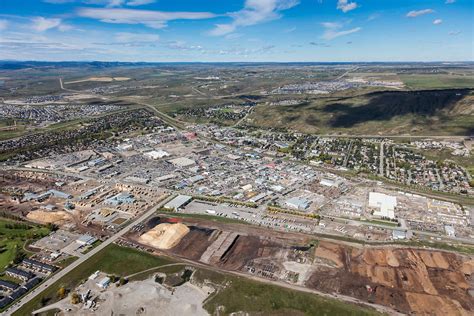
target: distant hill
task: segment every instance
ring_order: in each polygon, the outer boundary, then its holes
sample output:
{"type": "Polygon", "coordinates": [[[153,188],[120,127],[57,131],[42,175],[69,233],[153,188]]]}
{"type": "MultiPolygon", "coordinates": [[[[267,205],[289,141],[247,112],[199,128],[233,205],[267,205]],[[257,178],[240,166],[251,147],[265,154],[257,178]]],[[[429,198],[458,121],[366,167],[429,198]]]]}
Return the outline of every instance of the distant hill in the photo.
{"type": "Polygon", "coordinates": [[[259,106],[249,119],[249,125],[286,128],[315,133],[374,134],[401,135],[405,134],[430,135],[474,135],[474,90],[466,89],[450,89],[446,90],[398,91],[376,92],[366,94],[362,96],[328,99],[316,98],[305,104],[296,106],[279,106],[273,107],[259,106]]]}

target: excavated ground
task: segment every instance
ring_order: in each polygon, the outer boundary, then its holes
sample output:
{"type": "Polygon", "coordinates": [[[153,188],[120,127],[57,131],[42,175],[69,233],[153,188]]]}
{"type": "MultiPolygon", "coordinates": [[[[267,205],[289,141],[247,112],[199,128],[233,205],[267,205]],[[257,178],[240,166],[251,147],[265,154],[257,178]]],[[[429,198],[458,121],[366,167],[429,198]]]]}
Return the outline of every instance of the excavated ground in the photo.
{"type": "MultiPolygon", "coordinates": [[[[342,242],[320,240],[315,247],[308,247],[314,240],[314,236],[297,233],[284,233],[248,225],[211,222],[199,219],[181,219],[190,228],[190,232],[185,236],[172,248],[163,252],[216,266],[228,270],[248,272],[254,268],[255,275],[287,281],[288,272],[287,268],[297,266],[305,276],[303,284],[299,279],[298,284],[328,293],[338,293],[389,307],[404,313],[413,313],[427,315],[471,315],[474,311],[474,299],[469,293],[473,286],[474,261],[472,257],[448,252],[390,246],[376,247],[364,246],[342,242]],[[294,261],[297,256],[304,257],[303,261],[294,261]],[[305,249],[300,252],[294,249],[305,249]]],[[[137,236],[129,235],[131,239],[137,241],[137,236]]],[[[168,221],[162,217],[162,222],[168,221]]]]}

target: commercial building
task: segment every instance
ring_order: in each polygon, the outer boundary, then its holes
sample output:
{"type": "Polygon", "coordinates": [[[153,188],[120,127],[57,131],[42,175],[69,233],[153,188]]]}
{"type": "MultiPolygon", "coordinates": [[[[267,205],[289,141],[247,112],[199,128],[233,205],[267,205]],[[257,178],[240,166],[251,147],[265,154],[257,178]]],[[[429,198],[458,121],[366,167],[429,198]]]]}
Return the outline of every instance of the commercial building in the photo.
{"type": "Polygon", "coordinates": [[[177,210],[185,206],[191,202],[192,198],[191,196],[183,195],[179,195],[172,200],[166,204],[165,203],[164,208],[175,210],[177,210]]]}
{"type": "Polygon", "coordinates": [[[104,278],[100,280],[97,284],[100,288],[105,289],[110,285],[111,279],[108,277],[104,277],[104,278]]]}
{"type": "Polygon", "coordinates": [[[167,152],[163,150],[155,150],[148,152],[143,155],[149,158],[155,160],[158,159],[159,159],[170,156],[171,155],[167,152]]]}
{"type": "Polygon", "coordinates": [[[195,164],[195,161],[191,159],[184,157],[181,157],[170,160],[167,161],[172,164],[176,167],[181,167],[179,168],[187,167],[191,166],[195,164]]]}
{"type": "Polygon", "coordinates": [[[374,208],[375,210],[373,215],[376,216],[388,218],[393,219],[395,218],[394,210],[397,205],[397,201],[396,197],[387,195],[382,193],[374,192],[369,192],[369,207],[374,208]]]}
{"type": "Polygon", "coordinates": [[[299,210],[303,210],[307,209],[310,205],[312,203],[308,199],[300,197],[294,197],[285,201],[285,205],[288,207],[299,210]]]}
{"type": "Polygon", "coordinates": [[[123,204],[130,204],[134,202],[135,201],[134,196],[127,192],[122,192],[118,194],[105,200],[104,203],[107,204],[111,205],[116,206],[123,204]]]}
{"type": "Polygon", "coordinates": [[[82,235],[76,240],[76,244],[77,243],[82,246],[91,245],[97,241],[97,239],[96,238],[89,235],[82,235]]]}

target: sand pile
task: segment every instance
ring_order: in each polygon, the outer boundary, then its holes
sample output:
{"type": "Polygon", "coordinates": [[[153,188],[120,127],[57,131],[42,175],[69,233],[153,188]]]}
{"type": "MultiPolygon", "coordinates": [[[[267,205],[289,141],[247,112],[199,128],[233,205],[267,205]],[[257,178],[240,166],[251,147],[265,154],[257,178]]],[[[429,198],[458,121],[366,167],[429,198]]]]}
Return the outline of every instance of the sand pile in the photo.
{"type": "Polygon", "coordinates": [[[71,219],[71,217],[68,213],[64,211],[60,211],[52,212],[36,210],[28,213],[27,218],[34,221],[44,223],[54,223],[56,224],[64,222],[71,219]]]}
{"type": "Polygon", "coordinates": [[[172,224],[167,223],[163,223],[156,226],[152,229],[146,233],[140,236],[139,241],[144,244],[160,249],[170,249],[177,245],[184,236],[190,232],[189,228],[185,225],[180,223],[172,224]]]}

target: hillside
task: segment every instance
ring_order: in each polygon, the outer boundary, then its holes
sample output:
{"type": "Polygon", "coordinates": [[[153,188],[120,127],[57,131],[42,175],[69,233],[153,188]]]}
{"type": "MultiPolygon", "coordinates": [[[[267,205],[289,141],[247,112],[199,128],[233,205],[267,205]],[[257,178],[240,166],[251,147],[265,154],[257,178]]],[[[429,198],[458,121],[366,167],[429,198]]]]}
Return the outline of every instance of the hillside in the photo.
{"type": "Polygon", "coordinates": [[[360,96],[341,98],[315,98],[301,105],[277,106],[259,105],[245,123],[252,126],[275,127],[294,129],[302,132],[339,134],[365,134],[402,135],[406,134],[421,135],[474,135],[474,90],[464,89],[451,89],[447,90],[399,91],[374,92],[360,96]]]}

